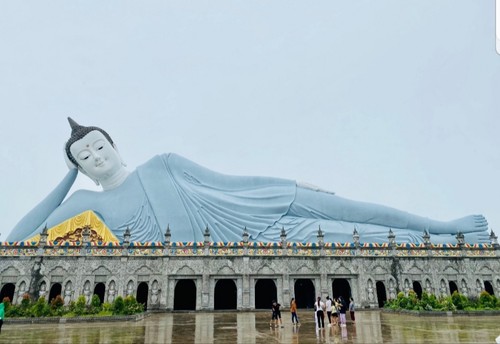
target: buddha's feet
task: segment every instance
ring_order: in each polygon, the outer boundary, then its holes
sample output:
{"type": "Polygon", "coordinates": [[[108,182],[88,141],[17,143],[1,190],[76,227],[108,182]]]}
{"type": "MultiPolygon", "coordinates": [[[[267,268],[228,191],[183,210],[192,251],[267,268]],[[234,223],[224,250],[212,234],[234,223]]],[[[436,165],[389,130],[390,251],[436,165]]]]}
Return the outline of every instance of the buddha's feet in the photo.
{"type": "Polygon", "coordinates": [[[477,232],[465,234],[464,237],[465,242],[469,243],[470,244],[481,243],[485,244],[486,243],[490,243],[490,240],[489,233],[486,231],[482,232],[477,232]]]}
{"type": "Polygon", "coordinates": [[[470,233],[474,233],[483,232],[487,233],[488,229],[488,223],[483,215],[471,215],[465,217],[448,222],[444,223],[441,225],[432,226],[428,229],[430,234],[455,234],[458,232],[465,234],[470,233]]]}

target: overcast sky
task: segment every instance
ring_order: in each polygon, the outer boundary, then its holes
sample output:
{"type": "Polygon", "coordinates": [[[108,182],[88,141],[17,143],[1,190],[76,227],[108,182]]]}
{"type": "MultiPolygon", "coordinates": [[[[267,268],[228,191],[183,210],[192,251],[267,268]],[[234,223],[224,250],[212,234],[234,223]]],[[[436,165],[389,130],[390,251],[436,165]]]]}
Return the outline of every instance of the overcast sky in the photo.
{"type": "MultiPolygon", "coordinates": [[[[495,50],[495,0],[261,1],[180,1],[0,1],[0,190],[1,237],[3,241],[17,222],[55,187],[68,171],[61,152],[70,132],[66,117],[71,115],[79,124],[99,126],[109,132],[131,171],[158,153],[175,152],[217,172],[239,175],[259,175],[287,178],[314,184],[350,199],[382,204],[438,220],[450,220],[471,214],[485,214],[491,227],[500,235],[500,112],[500,57],[495,50]]],[[[99,189],[81,174],[73,189],[99,189]]]]}

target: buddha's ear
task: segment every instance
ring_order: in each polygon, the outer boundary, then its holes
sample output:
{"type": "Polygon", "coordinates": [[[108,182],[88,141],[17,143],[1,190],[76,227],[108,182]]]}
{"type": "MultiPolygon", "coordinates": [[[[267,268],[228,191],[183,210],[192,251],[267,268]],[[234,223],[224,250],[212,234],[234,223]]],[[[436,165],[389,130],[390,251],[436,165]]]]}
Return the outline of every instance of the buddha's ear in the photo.
{"type": "Polygon", "coordinates": [[[70,170],[79,168],[69,159],[69,158],[66,151],[65,144],[63,147],[63,154],[66,164],[70,170]]]}
{"type": "Polygon", "coordinates": [[[95,183],[98,187],[100,185],[98,181],[95,179],[91,178],[81,166],[77,165],[76,165],[71,161],[67,155],[65,147],[64,146],[63,152],[63,156],[64,154],[65,161],[69,169],[77,169],[88,177],[95,182],[95,183]]]}
{"type": "Polygon", "coordinates": [[[111,144],[117,153],[120,159],[120,161],[122,165],[122,166],[126,167],[127,165],[121,156],[121,155],[115,143],[111,144]]]}

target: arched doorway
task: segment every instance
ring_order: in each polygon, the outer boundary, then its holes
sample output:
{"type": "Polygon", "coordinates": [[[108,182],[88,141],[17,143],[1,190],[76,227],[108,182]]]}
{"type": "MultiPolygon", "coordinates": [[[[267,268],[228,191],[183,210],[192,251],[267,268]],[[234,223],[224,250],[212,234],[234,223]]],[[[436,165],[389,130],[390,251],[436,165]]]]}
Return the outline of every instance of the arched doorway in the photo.
{"type": "Polygon", "coordinates": [[[485,292],[486,290],[490,295],[494,295],[494,290],[492,285],[490,281],[484,281],[485,292]]]}
{"type": "Polygon", "coordinates": [[[376,287],[378,304],[379,308],[383,308],[384,305],[387,300],[386,290],[385,285],[382,281],[377,281],[376,283],[376,287]]]}
{"type": "MultiPolygon", "coordinates": [[[[270,309],[273,300],[277,300],[277,289],[274,280],[270,279],[258,279],[255,284],[255,309],[270,309]]],[[[285,302],[281,299],[281,303],[285,302]]]]}
{"type": "Polygon", "coordinates": [[[0,302],[2,302],[5,297],[9,298],[10,302],[13,303],[14,296],[15,292],[15,285],[12,283],[6,283],[2,288],[0,292],[0,302]]]}
{"type": "Polygon", "coordinates": [[[296,279],[294,286],[295,300],[298,308],[313,308],[316,298],[314,285],[310,279],[296,279]]]}
{"type": "Polygon", "coordinates": [[[458,292],[458,288],[456,282],[453,281],[449,281],[449,284],[450,294],[454,294],[452,293],[456,291],[458,292]]]}
{"type": "Polygon", "coordinates": [[[51,287],[49,294],[49,297],[48,302],[50,303],[57,295],[61,295],[62,289],[62,287],[60,283],[54,283],[51,287]]]}
{"type": "Polygon", "coordinates": [[[419,281],[413,281],[413,288],[414,292],[417,294],[418,299],[421,299],[422,295],[422,287],[419,281]]]}
{"type": "Polygon", "coordinates": [[[196,310],[196,285],[194,280],[188,279],[179,279],[176,283],[174,291],[174,310],[196,310]]]}
{"type": "Polygon", "coordinates": [[[137,302],[143,304],[144,306],[144,310],[147,310],[148,294],[149,289],[148,284],[147,282],[140,282],[137,289],[136,298],[137,302]]]}
{"type": "Polygon", "coordinates": [[[339,298],[337,297],[342,296],[345,301],[348,302],[350,297],[351,297],[351,289],[348,281],[347,280],[342,278],[343,279],[334,279],[332,283],[332,294],[334,298],[339,298]]]}
{"type": "Polygon", "coordinates": [[[214,309],[218,310],[225,309],[236,309],[237,305],[237,290],[235,282],[231,279],[221,279],[216,282],[215,286],[214,299],[214,309]]]}
{"type": "Polygon", "coordinates": [[[93,294],[98,296],[101,304],[104,302],[105,292],[105,284],[101,282],[95,285],[93,294]]]}

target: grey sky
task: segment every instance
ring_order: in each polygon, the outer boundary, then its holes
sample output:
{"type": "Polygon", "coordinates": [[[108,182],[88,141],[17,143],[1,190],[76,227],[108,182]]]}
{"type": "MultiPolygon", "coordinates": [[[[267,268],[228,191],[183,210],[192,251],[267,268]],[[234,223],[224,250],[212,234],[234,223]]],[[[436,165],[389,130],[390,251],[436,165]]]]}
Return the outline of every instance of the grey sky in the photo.
{"type": "MultiPolygon", "coordinates": [[[[500,182],[500,132],[500,56],[495,53],[495,0],[333,1],[303,1],[4,1],[0,3],[0,132],[3,143],[0,147],[0,205],[2,220],[0,240],[4,239],[21,217],[46,196],[67,172],[61,149],[70,132],[66,119],[69,114],[82,125],[96,125],[110,132],[131,170],[158,153],[176,152],[208,168],[227,174],[276,176],[308,182],[333,191],[346,198],[383,204],[441,221],[482,212],[496,232],[500,232],[500,182]]],[[[85,176],[79,175],[75,188],[97,189],[85,176]]]]}

